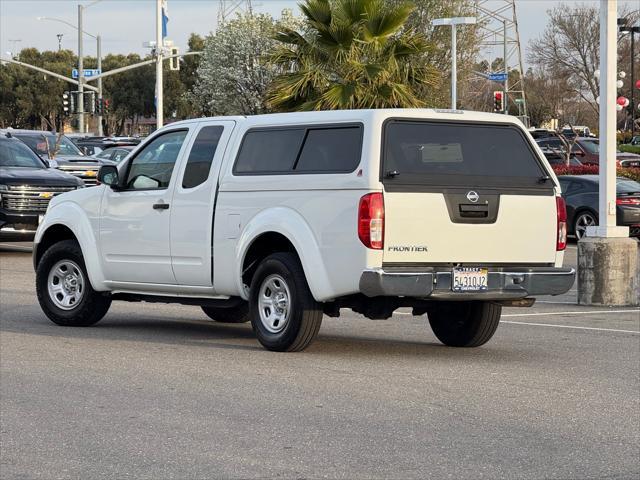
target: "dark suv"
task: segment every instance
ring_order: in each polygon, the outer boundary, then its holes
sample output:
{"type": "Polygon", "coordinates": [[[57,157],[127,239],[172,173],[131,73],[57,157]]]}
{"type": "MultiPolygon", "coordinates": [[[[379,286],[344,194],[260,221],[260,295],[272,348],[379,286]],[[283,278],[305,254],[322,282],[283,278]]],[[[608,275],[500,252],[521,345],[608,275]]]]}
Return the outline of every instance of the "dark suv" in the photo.
{"type": "Polygon", "coordinates": [[[0,240],[17,240],[27,241],[32,240],[40,220],[46,211],[50,199],[59,194],[68,191],[84,187],[83,182],[78,178],[47,166],[43,160],[21,142],[9,135],[0,135],[0,240]]]}
{"type": "Polygon", "coordinates": [[[52,132],[32,130],[6,130],[2,132],[9,133],[24,143],[53,167],[81,178],[87,186],[97,185],[97,172],[102,165],[115,165],[115,163],[93,157],[85,156],[80,150],[70,139],[63,135],[58,135],[52,132]]]}

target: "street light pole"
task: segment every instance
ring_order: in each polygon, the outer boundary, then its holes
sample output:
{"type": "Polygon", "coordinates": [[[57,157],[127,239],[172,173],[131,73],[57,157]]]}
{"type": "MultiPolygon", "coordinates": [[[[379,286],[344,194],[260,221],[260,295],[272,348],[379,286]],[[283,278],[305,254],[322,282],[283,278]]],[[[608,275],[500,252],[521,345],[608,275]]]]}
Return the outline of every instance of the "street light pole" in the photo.
{"type": "Polygon", "coordinates": [[[162,35],[163,31],[162,26],[162,0],[156,0],[156,96],[156,115],[157,129],[162,128],[163,124],[163,46],[164,48],[162,35]]]}
{"type": "Polygon", "coordinates": [[[83,6],[79,4],[78,7],[78,82],[79,80],[78,89],[77,107],[78,117],[78,131],[83,134],[85,133],[84,111],[84,76],[83,53],[83,6]]]}
{"type": "Polygon", "coordinates": [[[452,18],[442,18],[432,20],[432,26],[442,26],[444,25],[451,26],[452,30],[451,35],[452,42],[451,49],[452,64],[451,81],[451,109],[457,109],[457,30],[456,32],[457,25],[466,24],[476,24],[476,17],[454,17],[452,18]]]}

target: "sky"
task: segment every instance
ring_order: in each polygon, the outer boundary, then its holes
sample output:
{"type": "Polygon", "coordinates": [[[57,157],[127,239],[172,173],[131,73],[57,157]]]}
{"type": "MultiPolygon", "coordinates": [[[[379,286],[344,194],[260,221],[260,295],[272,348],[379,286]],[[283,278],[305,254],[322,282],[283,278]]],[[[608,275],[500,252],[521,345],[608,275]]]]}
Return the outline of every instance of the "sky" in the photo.
{"type": "MultiPolygon", "coordinates": [[[[52,20],[38,20],[37,17],[54,17],[77,25],[77,0],[0,0],[0,55],[5,56],[10,52],[29,47],[35,47],[41,50],[53,50],[58,48],[57,34],[63,34],[61,47],[77,51],[77,33],[69,26],[52,20]]],[[[155,0],[102,0],[84,11],[84,31],[101,35],[103,55],[109,53],[149,53],[142,43],[155,39],[155,0]]],[[[183,52],[186,48],[187,40],[191,31],[204,35],[215,30],[220,0],[168,0],[169,19],[168,36],[183,52]]],[[[516,0],[516,5],[523,55],[526,59],[526,48],[529,42],[543,34],[548,18],[545,11],[561,3],[555,0],[516,0]]],[[[252,0],[254,10],[278,16],[285,7],[297,12],[299,0],[252,0]]],[[[86,55],[95,55],[95,41],[87,37],[83,48],[86,55]]],[[[619,0],[619,6],[625,5],[629,8],[639,8],[640,0],[619,0]]],[[[588,0],[579,2],[594,5],[600,4],[598,0],[588,0]]],[[[569,0],[564,2],[570,5],[580,3],[569,0]]],[[[86,0],[82,4],[87,5],[92,1],[86,0]]],[[[228,4],[239,0],[227,0],[228,4]]],[[[494,56],[501,56],[497,50],[494,56]]]]}

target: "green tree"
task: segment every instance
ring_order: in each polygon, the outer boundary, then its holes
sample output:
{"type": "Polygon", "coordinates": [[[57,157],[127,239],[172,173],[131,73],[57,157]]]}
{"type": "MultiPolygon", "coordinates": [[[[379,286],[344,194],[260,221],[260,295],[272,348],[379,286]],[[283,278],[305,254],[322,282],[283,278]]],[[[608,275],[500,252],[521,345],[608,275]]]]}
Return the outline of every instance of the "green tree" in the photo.
{"type": "Polygon", "coordinates": [[[383,0],[307,0],[300,6],[304,16],[304,24],[300,31],[286,28],[281,30],[276,37],[281,43],[272,55],[272,61],[283,72],[270,85],[267,97],[268,106],[276,110],[321,110],[359,108],[420,107],[426,105],[419,95],[420,88],[436,85],[438,76],[434,69],[424,63],[426,55],[431,49],[423,34],[404,26],[415,7],[409,3],[396,4],[383,0]]]}
{"type": "MultiPolygon", "coordinates": [[[[14,64],[0,65],[0,125],[27,128],[61,129],[63,120],[62,103],[62,95],[65,90],[72,90],[73,86],[65,81],[54,78],[14,64]]],[[[66,50],[51,52],[40,52],[33,48],[22,50],[18,56],[20,61],[68,76],[71,72],[76,60],[72,52],[66,50]]]]}

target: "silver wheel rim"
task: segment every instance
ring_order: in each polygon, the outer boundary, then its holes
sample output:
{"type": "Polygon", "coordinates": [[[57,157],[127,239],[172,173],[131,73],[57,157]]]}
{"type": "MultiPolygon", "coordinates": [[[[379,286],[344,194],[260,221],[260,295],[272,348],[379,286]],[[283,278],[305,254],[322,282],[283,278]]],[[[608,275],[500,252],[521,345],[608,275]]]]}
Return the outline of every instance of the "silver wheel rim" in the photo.
{"type": "Polygon", "coordinates": [[[47,283],[49,296],[53,303],[59,308],[65,310],[72,310],[80,303],[83,297],[85,289],[85,282],[83,273],[79,266],[74,262],[70,260],[63,260],[56,263],[51,269],[49,274],[47,283]]]}
{"type": "Polygon", "coordinates": [[[592,215],[588,214],[581,214],[578,218],[576,222],[575,231],[577,239],[582,239],[586,232],[588,226],[594,226],[596,223],[595,219],[592,215]]]}
{"type": "Polygon", "coordinates": [[[258,301],[260,320],[265,329],[271,333],[276,334],[282,332],[288,323],[290,314],[290,304],[291,298],[290,291],[286,282],[280,275],[273,274],[264,279],[260,287],[258,301]]]}

